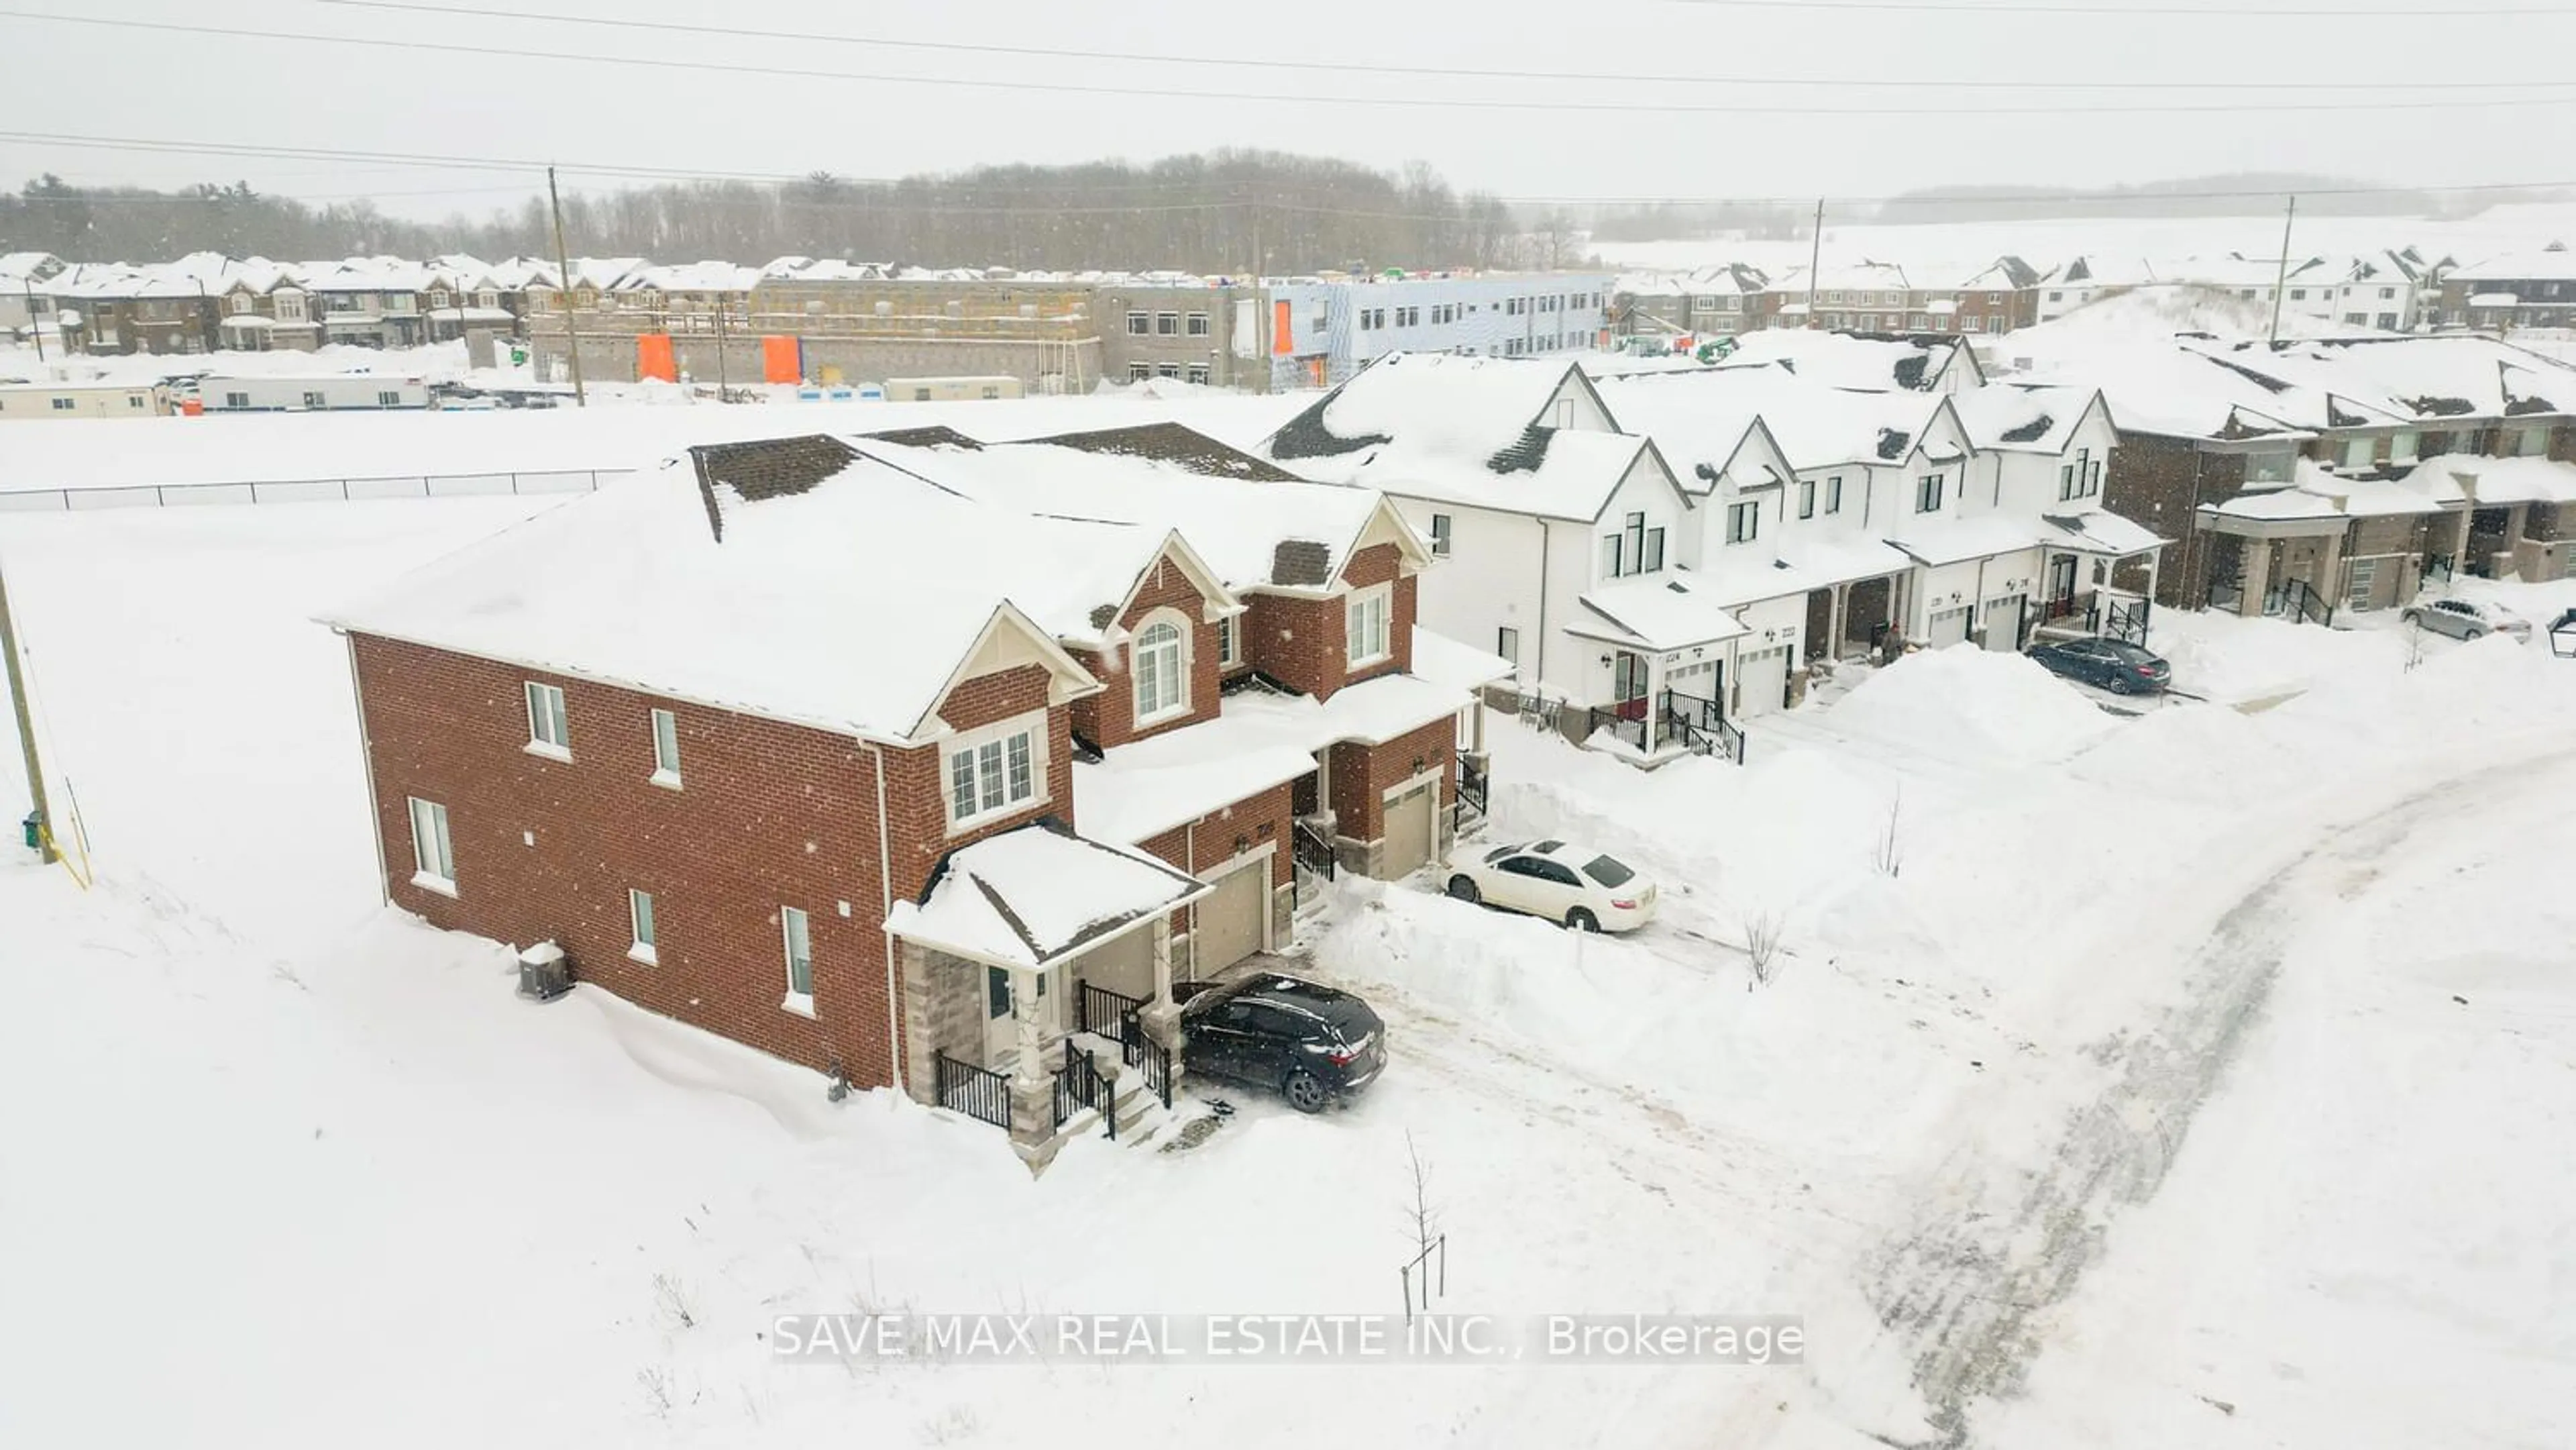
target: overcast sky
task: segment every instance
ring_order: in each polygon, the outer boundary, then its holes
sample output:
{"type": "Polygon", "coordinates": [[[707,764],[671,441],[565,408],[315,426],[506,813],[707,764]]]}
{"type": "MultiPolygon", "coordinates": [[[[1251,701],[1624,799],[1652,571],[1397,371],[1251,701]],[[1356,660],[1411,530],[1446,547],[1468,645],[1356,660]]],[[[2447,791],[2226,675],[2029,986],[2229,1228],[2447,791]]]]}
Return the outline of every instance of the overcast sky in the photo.
{"type": "MultiPolygon", "coordinates": [[[[2576,42],[2576,4],[2561,0],[2462,0],[2467,7],[2545,9],[2531,18],[2398,18],[2429,0],[2251,0],[2346,12],[2330,18],[2249,16],[2219,0],[1878,0],[1928,11],[1672,0],[1483,0],[1476,4],[1272,5],[1170,0],[875,0],[837,7],[770,0],[519,0],[531,13],[971,44],[1370,66],[1706,79],[1472,78],[986,54],[356,8],[309,0],[0,0],[25,9],[147,23],[129,27],[0,18],[10,80],[0,96],[0,132],[562,162],[571,186],[618,184],[588,167],[652,167],[725,174],[887,176],[997,162],[1151,157],[1228,144],[1340,155],[1383,167],[1427,159],[1456,183],[1523,197],[1865,197],[1945,182],[2102,184],[2251,169],[2312,169],[2399,183],[2541,182],[2576,178],[2576,83],[2563,62],[2576,42]],[[872,79],[802,78],[538,57],[528,52],[855,73],[872,79]],[[394,46],[182,33],[170,25],[400,41],[394,46]],[[2086,112],[2099,107],[2260,107],[2295,102],[2366,110],[2086,112]],[[1365,104],[1370,97],[1502,102],[1474,109],[1365,104]],[[1713,113],[1540,108],[1581,106],[1737,108],[1713,113]],[[2201,5],[2210,17],[2108,12],[2201,5]],[[1942,89],[1865,84],[1928,79],[1971,83],[1942,89]],[[2109,83],[2254,89],[2085,89],[2109,83]],[[510,52],[486,55],[426,49],[425,41],[510,52]],[[2472,75],[2490,90],[2431,89],[2472,75]],[[1817,115],[1885,107],[1914,114],[1817,115]],[[2279,89],[2350,81],[2357,90],[2279,89]]],[[[0,139],[0,182],[51,170],[76,180],[167,185],[213,179],[319,198],[370,195],[404,215],[479,212],[531,192],[513,173],[301,158],[188,156],[0,139]]]]}

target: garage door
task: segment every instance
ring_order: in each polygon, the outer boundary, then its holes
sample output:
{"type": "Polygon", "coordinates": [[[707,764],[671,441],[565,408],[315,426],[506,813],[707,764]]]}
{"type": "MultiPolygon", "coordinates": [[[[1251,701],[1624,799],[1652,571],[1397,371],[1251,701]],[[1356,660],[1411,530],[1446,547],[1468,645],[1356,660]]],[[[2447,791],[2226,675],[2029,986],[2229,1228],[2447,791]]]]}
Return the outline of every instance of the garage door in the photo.
{"type": "Polygon", "coordinates": [[[1269,869],[1268,857],[1232,871],[1217,879],[1215,892],[1196,906],[1191,975],[1206,978],[1262,948],[1269,869]]]}
{"type": "Polygon", "coordinates": [[[1153,929],[1147,927],[1133,930],[1082,955],[1072,964],[1071,977],[1077,982],[1085,982],[1129,998],[1144,999],[1154,996],[1153,929]]]}
{"type": "Polygon", "coordinates": [[[2018,649],[2020,628],[2026,597],[2022,593],[1994,598],[1986,602],[1981,611],[1981,619],[1985,632],[1985,648],[1990,651],[2013,652],[2018,649]]]}
{"type": "Polygon", "coordinates": [[[1438,795],[1438,783],[1435,779],[1402,796],[1390,799],[1385,803],[1384,873],[1389,880],[1408,875],[1428,864],[1432,856],[1434,812],[1438,795]]]}
{"type": "Polygon", "coordinates": [[[1738,665],[1738,686],[1733,713],[1740,718],[1751,718],[1771,713],[1783,708],[1791,656],[1791,648],[1784,646],[1740,655],[1738,665]]]}
{"type": "Polygon", "coordinates": [[[1964,642],[1968,635],[1971,609],[1963,607],[1932,612],[1929,617],[1927,635],[1928,644],[1935,648],[1964,642]]]}

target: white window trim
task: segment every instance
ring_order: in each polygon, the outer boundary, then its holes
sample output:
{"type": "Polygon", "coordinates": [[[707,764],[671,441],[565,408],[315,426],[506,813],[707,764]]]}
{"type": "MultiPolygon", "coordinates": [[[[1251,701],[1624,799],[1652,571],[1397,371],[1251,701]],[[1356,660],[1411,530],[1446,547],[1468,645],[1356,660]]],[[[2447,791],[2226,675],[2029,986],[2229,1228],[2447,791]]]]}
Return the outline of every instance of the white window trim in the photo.
{"type": "Polygon", "coordinates": [[[1350,591],[1345,604],[1345,669],[1368,667],[1392,658],[1395,623],[1392,609],[1393,589],[1392,584],[1380,584],[1350,591]],[[1354,653],[1357,642],[1350,633],[1351,617],[1372,602],[1377,602],[1381,607],[1385,624],[1383,647],[1372,653],[1364,655],[1354,653]]]}
{"type": "Polygon", "coordinates": [[[1230,668],[1243,663],[1244,614],[1227,615],[1219,621],[1219,659],[1221,667],[1230,668]]]}
{"type": "MultiPolygon", "coordinates": [[[[638,909],[639,902],[651,903],[654,899],[651,893],[629,887],[630,931],[630,945],[626,954],[628,958],[645,965],[658,965],[657,944],[643,940],[637,928],[642,925],[643,915],[638,909]]],[[[658,918],[654,927],[658,937],[658,918]]],[[[645,910],[656,909],[649,906],[645,910]]]]}
{"type": "Polygon", "coordinates": [[[667,765],[662,762],[662,720],[671,720],[672,754],[676,761],[678,751],[676,711],[657,707],[650,711],[649,724],[653,740],[655,768],[647,778],[650,784],[677,791],[683,788],[683,776],[676,764],[667,765]]]}
{"type": "Polygon", "coordinates": [[[568,702],[561,687],[531,680],[523,683],[523,697],[528,717],[529,739],[523,750],[528,754],[568,762],[572,759],[569,747],[568,702]],[[550,717],[546,724],[557,729],[561,739],[547,740],[539,727],[538,704],[540,691],[549,692],[546,699],[560,707],[554,712],[561,720],[550,717]]]}
{"type": "Polygon", "coordinates": [[[412,885],[454,898],[459,893],[455,882],[451,824],[441,834],[439,854],[449,874],[441,875],[429,868],[421,837],[421,824],[424,807],[439,813],[438,820],[445,821],[445,806],[416,797],[407,797],[407,814],[413,839],[416,870],[411,879],[412,885]]]}
{"type": "Polygon", "coordinates": [[[809,1017],[815,1016],[812,974],[814,961],[811,937],[811,916],[802,909],[782,904],[779,915],[782,954],[781,965],[788,987],[782,998],[781,1008],[809,1017]],[[807,991],[795,990],[793,974],[794,949],[788,928],[791,914],[806,924],[807,991]]]}
{"type": "MultiPolygon", "coordinates": [[[[948,834],[952,836],[979,829],[994,820],[1010,817],[1050,803],[1048,712],[1042,708],[955,735],[941,745],[939,785],[948,834]],[[1031,796],[1019,802],[1006,799],[997,807],[979,809],[963,817],[956,815],[953,788],[953,761],[961,753],[974,751],[991,742],[1002,741],[1025,730],[1031,737],[1031,796]]],[[[1006,749],[1004,763],[1006,797],[1008,765],[1006,749]]]]}
{"type": "Polygon", "coordinates": [[[1191,707],[1191,679],[1193,671],[1195,638],[1188,619],[1178,611],[1167,607],[1154,611],[1141,621],[1130,642],[1131,705],[1132,723],[1140,727],[1165,722],[1188,714],[1191,707]],[[1137,708],[1142,703],[1135,696],[1143,681],[1142,660],[1143,640],[1146,633],[1159,625],[1169,625],[1176,633],[1176,688],[1172,702],[1149,713],[1137,708]]]}

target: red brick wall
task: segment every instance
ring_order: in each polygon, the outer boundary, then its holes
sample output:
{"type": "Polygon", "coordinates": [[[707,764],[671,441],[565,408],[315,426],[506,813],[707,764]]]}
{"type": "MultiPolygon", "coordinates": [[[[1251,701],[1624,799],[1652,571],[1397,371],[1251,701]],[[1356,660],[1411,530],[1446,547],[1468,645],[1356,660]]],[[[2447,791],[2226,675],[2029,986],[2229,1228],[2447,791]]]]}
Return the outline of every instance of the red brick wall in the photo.
{"type": "Polygon", "coordinates": [[[1105,688],[1101,693],[1074,702],[1071,728],[1105,749],[1217,717],[1222,673],[1218,626],[1204,618],[1207,600],[1185,572],[1167,559],[1158,562],[1118,624],[1132,635],[1141,628],[1148,616],[1165,607],[1176,611],[1188,621],[1190,682],[1187,711],[1140,731],[1134,726],[1134,690],[1128,650],[1072,652],[1105,688]]]}
{"type": "Polygon", "coordinates": [[[1331,747],[1331,792],[1337,835],[1354,840],[1375,841],[1383,835],[1383,792],[1419,773],[1413,762],[1419,758],[1425,771],[1436,765],[1442,772],[1440,799],[1444,807],[1456,799],[1456,725],[1453,717],[1446,717],[1373,747],[1349,742],[1331,747]]]}
{"type": "Polygon", "coordinates": [[[1391,582],[1394,586],[1390,608],[1390,659],[1355,673],[1347,670],[1347,601],[1340,597],[1317,600],[1262,594],[1252,596],[1241,623],[1246,661],[1298,690],[1324,700],[1349,683],[1410,669],[1411,632],[1418,612],[1416,577],[1400,576],[1400,553],[1392,543],[1363,548],[1347,563],[1341,579],[1355,589],[1391,582]]]}
{"type": "MultiPolygon", "coordinates": [[[[1277,848],[1271,866],[1271,885],[1274,890],[1288,884],[1293,877],[1294,857],[1291,833],[1293,782],[1279,785],[1221,811],[1139,843],[1139,848],[1178,869],[1203,876],[1234,858],[1236,837],[1247,838],[1247,851],[1275,841],[1277,848]]],[[[1172,913],[1172,927],[1175,932],[1187,932],[1186,909],[1172,913]]]]}
{"type": "Polygon", "coordinates": [[[392,901],[436,925],[523,946],[553,938],[569,954],[576,976],[653,1010],[823,1071],[836,1062],[860,1085],[892,1083],[872,757],[851,738],[360,635],[354,644],[392,901]],[[414,886],[409,796],[447,807],[458,891],[454,898],[414,886]],[[785,972],[779,905],[806,910],[814,959],[815,1018],[784,1010],[785,972]],[[531,678],[565,689],[571,761],[529,755],[524,685],[531,678]],[[654,762],[649,710],[659,706],[677,715],[683,789],[650,785],[654,762]],[[654,895],[658,965],[630,961],[629,888],[654,895]]]}
{"type": "MultiPolygon", "coordinates": [[[[1046,763],[1047,788],[1043,799],[1015,813],[995,816],[953,836],[948,833],[948,802],[941,750],[937,745],[887,751],[887,808],[894,900],[917,898],[942,855],[977,840],[1049,815],[1074,822],[1069,708],[1050,709],[1046,763]]],[[[963,681],[935,713],[962,733],[1046,706],[1050,677],[1043,667],[1031,664],[963,681]]]]}

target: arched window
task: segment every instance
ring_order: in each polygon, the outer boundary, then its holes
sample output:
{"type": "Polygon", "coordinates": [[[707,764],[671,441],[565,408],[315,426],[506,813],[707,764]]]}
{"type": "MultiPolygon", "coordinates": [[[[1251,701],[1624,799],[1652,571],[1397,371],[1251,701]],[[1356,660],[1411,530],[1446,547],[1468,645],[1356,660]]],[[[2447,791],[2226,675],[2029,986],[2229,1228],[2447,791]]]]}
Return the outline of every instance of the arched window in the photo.
{"type": "Polygon", "coordinates": [[[1169,620],[1157,620],[1136,634],[1133,649],[1134,668],[1135,718],[1141,723],[1177,712],[1186,707],[1187,665],[1183,631],[1169,620]]]}

